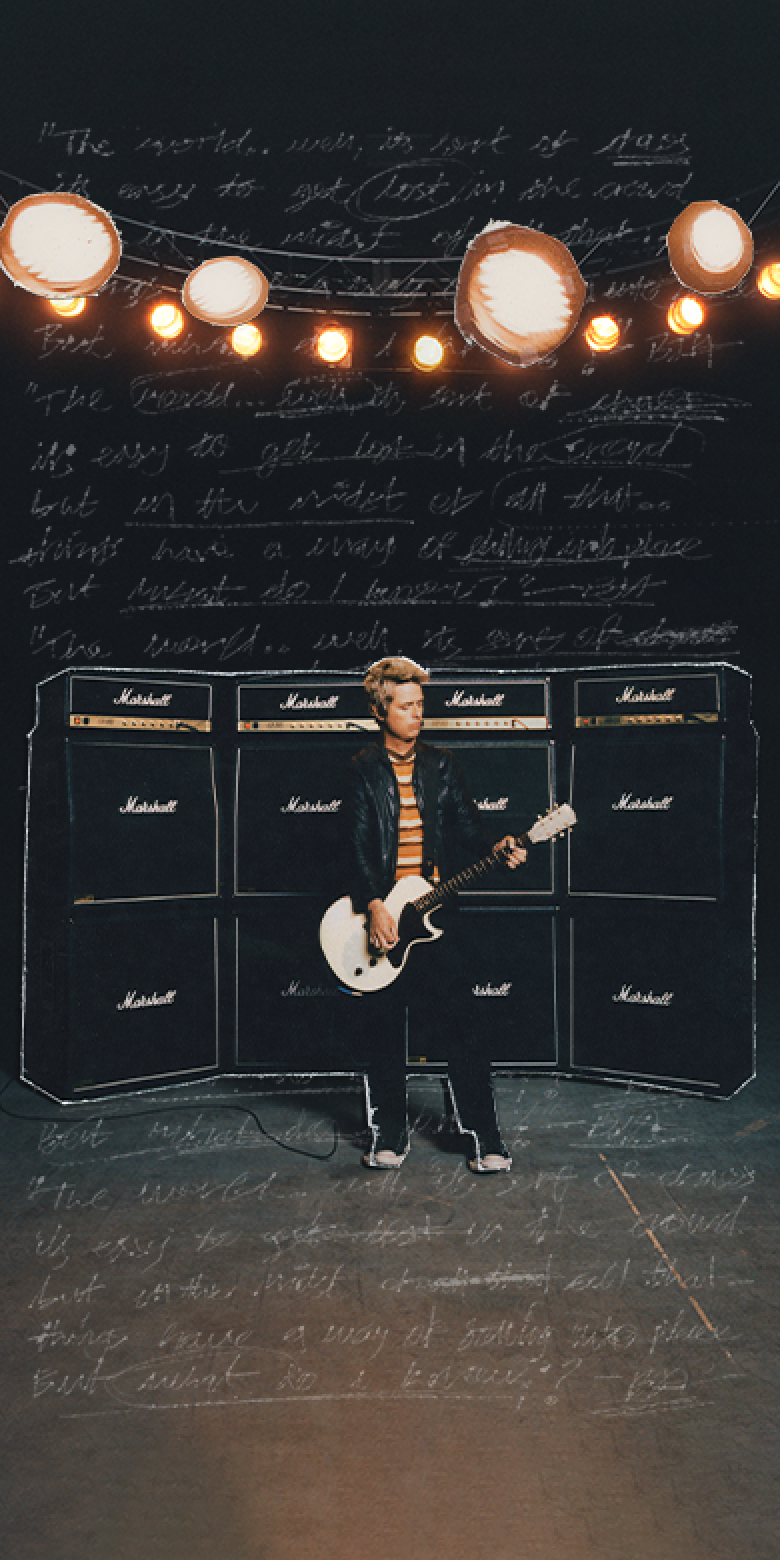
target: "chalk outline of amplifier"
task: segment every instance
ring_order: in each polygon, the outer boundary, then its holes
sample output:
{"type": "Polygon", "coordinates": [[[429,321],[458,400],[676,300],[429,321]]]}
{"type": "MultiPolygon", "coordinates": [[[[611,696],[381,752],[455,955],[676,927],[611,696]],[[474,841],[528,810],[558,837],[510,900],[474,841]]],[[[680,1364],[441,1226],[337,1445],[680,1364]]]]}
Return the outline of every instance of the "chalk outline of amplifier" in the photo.
{"type": "MultiPolygon", "coordinates": [[[[162,894],[118,897],[110,899],[80,898],[70,898],[71,906],[99,908],[109,904],[136,904],[166,902],[181,900],[187,901],[218,898],[220,873],[219,848],[219,799],[216,783],[214,747],[156,743],[149,750],[156,752],[164,751],[167,745],[171,752],[181,753],[186,752],[208,753],[215,824],[215,886],[213,891],[193,893],[162,894]]],[[[132,747],[145,748],[146,743],[121,743],[121,748],[113,748],[112,751],[128,752],[132,747]]],[[[90,745],[88,741],[83,743],[79,742],[76,749],[69,747],[67,761],[69,767],[70,753],[90,745]]],[[[93,745],[101,749],[107,745],[101,742],[93,745]]],[[[72,872],[72,862],[69,866],[69,877],[72,872]]]]}
{"type": "Polygon", "coordinates": [[[700,1080],[692,1077],[682,1078],[666,1075],[663,1082],[659,1084],[659,1073],[641,1072],[635,1069],[600,1067],[578,1061],[575,1054],[574,936],[575,924],[572,918],[569,928],[569,1044],[570,1064],[576,1073],[607,1079],[617,1078],[622,1081],[646,1083],[662,1089],[674,1086],[681,1090],[695,1091],[699,1089],[717,1090],[721,1087],[717,1080],[700,1080]]]}
{"type": "Polygon", "coordinates": [[[117,1089],[132,1085],[140,1086],[146,1083],[163,1087],[166,1080],[181,1078],[212,1076],[214,1071],[219,1072],[220,1037],[219,939],[219,916],[213,916],[212,923],[214,986],[214,1063],[201,1063],[194,1067],[186,1068],[151,1074],[143,1074],[101,1083],[92,1083],[72,1088],[73,1095],[91,1093],[96,1089],[104,1090],[117,1089]]]}
{"type": "MultiPolygon", "coordinates": [[[[540,1061],[501,1059],[496,1061],[491,1057],[491,1067],[498,1069],[510,1068],[535,1069],[549,1071],[558,1067],[560,1062],[559,1024],[559,980],[557,935],[557,919],[555,911],[545,908],[540,911],[549,918],[552,947],[551,973],[552,978],[554,1061],[547,1059],[540,1061]]],[[[427,1056],[423,1059],[409,1058],[409,1010],[407,1005],[404,1022],[405,1054],[407,1068],[413,1069],[415,1074],[423,1075],[426,1067],[447,1067],[446,1059],[427,1056]]],[[[512,915],[512,909],[506,910],[502,907],[490,906],[487,913],[512,915]]],[[[469,914],[480,914],[479,908],[473,906],[469,914]]],[[[420,958],[425,958],[425,948],[419,950],[420,958]]],[[[515,913],[528,914],[524,911],[515,913]]],[[[485,1001],[493,1000],[485,997],[485,1001]]]]}
{"type": "MultiPolygon", "coordinates": [[[[700,903],[715,904],[719,903],[719,895],[650,894],[639,891],[632,893],[624,893],[606,890],[572,889],[572,833],[567,831],[567,893],[570,898],[579,900],[592,899],[636,900],[675,903],[700,903]]],[[[719,751],[719,777],[721,802],[723,797],[725,778],[725,744],[722,736],[719,751]]],[[[574,771],[576,755],[576,745],[572,743],[569,790],[570,799],[574,797],[574,771]]]]}

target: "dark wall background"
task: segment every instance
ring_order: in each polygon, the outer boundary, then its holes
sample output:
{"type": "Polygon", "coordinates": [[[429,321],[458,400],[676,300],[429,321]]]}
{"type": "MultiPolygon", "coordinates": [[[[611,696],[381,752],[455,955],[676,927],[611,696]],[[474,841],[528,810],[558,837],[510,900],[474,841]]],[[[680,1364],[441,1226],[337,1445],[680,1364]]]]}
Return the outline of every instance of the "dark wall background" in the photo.
{"type": "MultiPolygon", "coordinates": [[[[4,899],[3,1061],[13,1067],[18,1037],[25,762],[36,682],[72,665],[358,671],[381,653],[407,652],[437,670],[725,659],[752,672],[766,811],[779,769],[774,715],[778,309],[755,294],[755,271],[738,291],[712,303],[702,331],[683,343],[667,333],[664,314],[677,289],[664,254],[667,227],[688,200],[715,196],[752,221],[758,261],[780,256],[773,112],[777,55],[759,7],[654,6],[627,19],[621,6],[558,7],[553,14],[493,4],[375,7],[332,5],[149,8],[38,7],[11,24],[6,53],[0,191],[7,205],[36,188],[73,188],[111,211],[124,238],[119,276],[73,325],[55,321],[45,305],[1,280],[4,455],[3,625],[7,631],[3,808],[10,867],[4,899]],[[466,243],[492,217],[540,227],[568,243],[590,286],[586,313],[611,307],[625,326],[620,352],[591,360],[577,334],[543,365],[515,372],[463,343],[451,320],[451,296],[466,243]],[[219,240],[247,248],[273,280],[262,354],[240,362],[213,329],[191,320],[177,343],[152,343],[144,319],[152,298],[171,295],[219,240]],[[333,374],[316,367],[309,349],[313,327],[327,315],[350,319],[356,340],[351,368],[333,374]],[[408,368],[408,347],[422,317],[443,331],[447,366],[429,377],[408,368]]],[[[776,851],[768,825],[760,842],[760,976],[771,979],[776,851]]]]}

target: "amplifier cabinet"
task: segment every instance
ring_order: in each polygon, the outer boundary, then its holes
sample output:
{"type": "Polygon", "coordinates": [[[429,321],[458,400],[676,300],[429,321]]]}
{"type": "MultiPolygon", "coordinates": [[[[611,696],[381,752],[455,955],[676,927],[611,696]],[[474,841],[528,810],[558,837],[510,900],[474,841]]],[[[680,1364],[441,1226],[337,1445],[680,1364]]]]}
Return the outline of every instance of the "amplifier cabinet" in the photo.
{"type": "Polygon", "coordinates": [[[367,711],[364,691],[358,680],[291,680],[238,678],[235,686],[237,747],[235,778],[233,890],[239,901],[251,902],[253,895],[320,894],[325,902],[344,893],[343,853],[344,797],[350,756],[377,735],[376,723],[367,711]]]}
{"type": "MultiPolygon", "coordinates": [[[[508,834],[521,834],[552,806],[554,799],[554,745],[552,741],[520,736],[498,736],[491,732],[465,735],[453,733],[447,742],[463,775],[467,789],[474,798],[486,832],[492,842],[508,834]]],[[[527,863],[514,871],[499,871],[481,879],[478,890],[464,890],[463,901],[490,896],[498,902],[553,895],[555,887],[556,842],[550,841],[530,848],[527,863]]]]}
{"type": "Polygon", "coordinates": [[[626,904],[622,908],[574,909],[570,923],[569,955],[571,1067],[575,1074],[727,1096],[753,1075],[752,946],[748,928],[729,923],[716,906],[670,905],[647,907],[626,904]]]}
{"type": "Polygon", "coordinates": [[[217,680],[145,673],[92,671],[58,674],[38,688],[37,720],[30,741],[25,892],[25,946],[22,1077],[60,1099],[194,1076],[219,1069],[218,958],[221,876],[226,858],[223,759],[219,752],[217,680]]]}
{"type": "Polygon", "coordinates": [[[216,900],[219,894],[221,814],[210,685],[148,678],[129,683],[127,677],[61,675],[38,688],[38,720],[30,740],[26,887],[28,907],[44,915],[59,915],[79,905],[199,898],[216,900]],[[181,698],[188,717],[195,697],[199,715],[179,720],[176,701],[181,698]],[[121,699],[153,701],[129,706],[134,713],[101,713],[104,708],[127,710],[121,699]]]}
{"type": "Polygon", "coordinates": [[[339,987],[320,950],[318,930],[324,903],[314,896],[270,896],[239,911],[234,927],[235,1041],[236,1066],[241,1071],[278,1074],[351,1070],[352,1052],[348,1031],[354,1010],[364,1003],[339,987]]]}
{"type": "MultiPolygon", "coordinates": [[[[494,1066],[552,1070],[558,1062],[556,982],[557,972],[557,921],[553,911],[467,904],[456,914],[450,935],[457,937],[458,985],[462,1025],[473,1043],[494,1066]]],[[[435,1014],[436,991],[426,986],[424,960],[436,957],[437,949],[423,947],[412,952],[418,958],[418,990],[409,1000],[407,1016],[407,1053],[410,1067],[445,1066],[446,1056],[435,1014]]]]}
{"type": "Polygon", "coordinates": [[[722,855],[725,737],[718,729],[668,729],[639,732],[634,728],[620,733],[578,733],[572,745],[570,795],[579,822],[569,835],[569,892],[576,897],[598,896],[677,899],[715,902],[722,897],[722,855]]]}
{"type": "Polygon", "coordinates": [[[749,715],[749,677],[733,667],[611,668],[572,676],[571,798],[578,820],[568,842],[568,893],[562,900],[562,915],[569,917],[568,978],[561,981],[561,1006],[569,1004],[569,1066],[574,1075],[621,1079],[726,1096],[751,1078],[754,1070],[753,900],[756,790],[756,739],[749,715]]]}
{"type": "Polygon", "coordinates": [[[218,813],[213,749],[166,742],[156,743],[110,739],[99,742],[89,740],[67,744],[67,771],[71,850],[71,899],[73,903],[101,903],[216,896],[218,892],[218,813]]]}
{"type": "Polygon", "coordinates": [[[39,688],[39,717],[44,726],[50,713],[48,702],[50,694],[58,702],[64,694],[66,720],[70,730],[111,733],[119,735],[134,733],[211,733],[214,727],[214,681],[210,678],[196,680],[187,675],[167,674],[159,675],[143,671],[112,673],[108,672],[64,674],[59,686],[57,677],[39,688]]]}
{"type": "Polygon", "coordinates": [[[547,732],[551,725],[551,678],[544,675],[498,677],[490,673],[477,678],[471,675],[457,680],[439,676],[425,688],[424,734],[437,741],[437,733],[445,743],[451,735],[471,732],[485,735],[501,733],[526,734],[547,732]]]}
{"type": "Polygon", "coordinates": [[[699,729],[704,725],[720,723],[728,714],[725,678],[732,669],[683,667],[669,665],[656,668],[605,669],[599,674],[574,674],[573,684],[575,725],[579,729],[600,729],[641,727],[646,730],[663,726],[687,725],[699,729]]]}
{"type": "Polygon", "coordinates": [[[318,732],[310,736],[282,733],[258,740],[244,739],[238,747],[236,766],[234,875],[236,896],[243,897],[267,894],[321,894],[327,901],[344,893],[343,839],[345,787],[350,756],[366,743],[366,738],[337,732],[328,736],[318,732]]]}
{"type": "Polygon", "coordinates": [[[121,1088],[176,1082],[217,1070],[219,1061],[218,926],[216,917],[163,914],[109,913],[94,917],[79,916],[45,934],[35,933],[27,945],[27,1019],[22,1055],[22,1078],[60,1099],[74,1099],[121,1088]]]}
{"type": "MultiPolygon", "coordinates": [[[[546,676],[497,676],[488,673],[480,678],[436,677],[426,689],[423,741],[451,749],[464,778],[465,785],[475,801],[487,836],[493,841],[508,833],[523,833],[554,800],[554,751],[551,737],[551,678],[546,676]]],[[[497,872],[480,880],[479,890],[463,890],[463,903],[487,897],[498,903],[553,895],[554,846],[546,844],[533,850],[525,867],[514,873],[497,872]]],[[[456,863],[445,863],[447,871],[469,864],[462,852],[456,863]]]]}

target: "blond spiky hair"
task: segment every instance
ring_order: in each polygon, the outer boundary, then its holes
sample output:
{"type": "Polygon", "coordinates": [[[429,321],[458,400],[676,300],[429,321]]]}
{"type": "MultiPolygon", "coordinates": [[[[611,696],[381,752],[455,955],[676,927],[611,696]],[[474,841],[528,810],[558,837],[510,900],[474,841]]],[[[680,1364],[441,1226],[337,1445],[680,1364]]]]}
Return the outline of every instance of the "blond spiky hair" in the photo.
{"type": "Polygon", "coordinates": [[[371,666],[364,677],[364,686],[371,711],[381,720],[386,716],[388,703],[394,687],[405,683],[414,682],[421,686],[429,680],[429,673],[412,660],[398,656],[384,658],[371,666]]]}

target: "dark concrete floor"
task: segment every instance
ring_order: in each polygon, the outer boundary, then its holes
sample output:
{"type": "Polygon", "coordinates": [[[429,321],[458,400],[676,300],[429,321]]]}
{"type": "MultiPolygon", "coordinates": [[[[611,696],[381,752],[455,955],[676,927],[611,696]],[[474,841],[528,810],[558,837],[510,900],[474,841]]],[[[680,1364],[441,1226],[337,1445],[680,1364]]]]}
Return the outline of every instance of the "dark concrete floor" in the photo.
{"type": "Polygon", "coordinates": [[[362,1098],[355,1088],[266,1094],[253,1084],[226,1082],[63,1110],[12,1081],[0,1099],[5,1272],[0,1305],[6,1342],[2,1424],[6,1501],[0,1524],[4,1554],[20,1560],[292,1560],[292,1556],[386,1560],[736,1560],[775,1560],[778,1553],[777,1272],[776,1225],[780,1065],[768,1001],[756,1080],[728,1103],[540,1078],[498,1080],[499,1115],[516,1158],[511,1176],[471,1176],[459,1141],[442,1127],[440,1082],[415,1080],[413,1151],[398,1174],[362,1170],[362,1098]]]}

